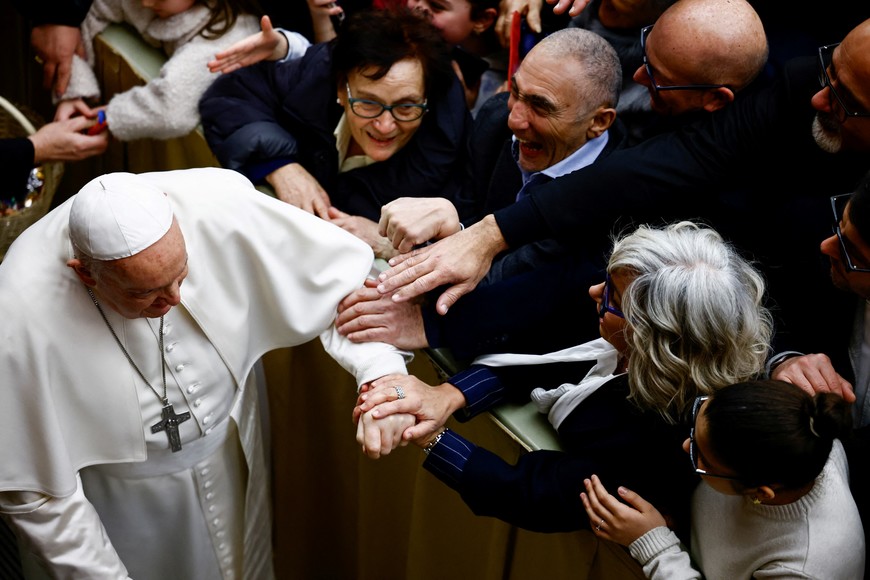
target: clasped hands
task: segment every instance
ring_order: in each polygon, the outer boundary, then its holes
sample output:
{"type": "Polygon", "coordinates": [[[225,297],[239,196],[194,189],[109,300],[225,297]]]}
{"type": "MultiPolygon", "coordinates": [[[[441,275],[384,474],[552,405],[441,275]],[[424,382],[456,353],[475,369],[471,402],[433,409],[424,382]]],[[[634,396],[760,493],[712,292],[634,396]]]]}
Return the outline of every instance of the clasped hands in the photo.
{"type": "Polygon", "coordinates": [[[454,411],[464,405],[464,396],[450,384],[431,386],[411,375],[394,374],[382,377],[363,386],[353,412],[353,419],[357,426],[357,440],[366,455],[374,459],[388,454],[397,447],[413,443],[423,448],[444,428],[444,424],[454,411]]]}

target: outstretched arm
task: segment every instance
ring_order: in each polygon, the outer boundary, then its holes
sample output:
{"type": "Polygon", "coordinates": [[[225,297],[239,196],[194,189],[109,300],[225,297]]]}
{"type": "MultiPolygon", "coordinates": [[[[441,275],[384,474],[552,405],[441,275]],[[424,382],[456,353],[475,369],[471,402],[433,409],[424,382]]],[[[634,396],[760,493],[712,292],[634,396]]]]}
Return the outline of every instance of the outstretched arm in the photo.
{"type": "Polygon", "coordinates": [[[240,68],[265,60],[275,61],[284,59],[291,52],[288,39],[285,35],[277,31],[273,27],[269,16],[265,15],[261,19],[261,32],[252,35],[232,45],[227,49],[216,54],[213,60],[207,63],[209,70],[214,73],[229,73],[240,68]]]}

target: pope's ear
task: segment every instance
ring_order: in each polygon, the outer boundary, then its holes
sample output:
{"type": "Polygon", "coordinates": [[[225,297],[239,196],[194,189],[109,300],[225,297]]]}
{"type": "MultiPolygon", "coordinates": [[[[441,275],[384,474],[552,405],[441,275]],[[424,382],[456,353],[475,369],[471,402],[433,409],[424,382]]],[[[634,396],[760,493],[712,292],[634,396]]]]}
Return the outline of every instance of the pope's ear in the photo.
{"type": "Polygon", "coordinates": [[[86,268],[78,258],[72,258],[67,262],[67,266],[71,268],[85,285],[92,287],[96,285],[96,281],[88,268],[86,268]]]}

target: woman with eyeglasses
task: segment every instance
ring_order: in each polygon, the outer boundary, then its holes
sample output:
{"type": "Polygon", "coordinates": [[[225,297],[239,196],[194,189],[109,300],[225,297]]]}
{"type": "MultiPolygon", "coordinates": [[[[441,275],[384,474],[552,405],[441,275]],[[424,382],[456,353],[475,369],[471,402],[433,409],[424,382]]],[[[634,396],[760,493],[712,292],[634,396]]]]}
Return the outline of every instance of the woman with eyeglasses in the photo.
{"type": "Polygon", "coordinates": [[[810,395],[790,383],[770,380],[737,383],[696,398],[693,408],[691,432],[681,446],[705,484],[698,487],[692,500],[691,551],[685,548],[653,505],[623,486],[618,488],[619,499],[609,494],[596,475],[586,482],[586,493],[580,495],[597,536],[626,545],[650,579],[697,578],[813,578],[862,579],[865,563],[864,534],[857,508],[849,490],[849,475],[845,451],[840,440],[849,436],[851,425],[850,406],[838,395],[829,392],[810,395]]]}
{"type": "Polygon", "coordinates": [[[712,229],[685,221],[662,228],[643,226],[615,241],[603,282],[588,289],[599,315],[601,339],[547,355],[490,355],[479,358],[468,368],[434,388],[411,376],[391,375],[373,382],[373,388],[362,394],[355,415],[358,419],[358,441],[377,454],[377,422],[394,412],[414,413],[418,422],[402,436],[427,450],[424,467],[459,493],[474,513],[498,518],[527,529],[549,532],[577,530],[589,525],[579,496],[585,480],[596,472],[607,484],[632,486],[658,504],[680,531],[688,528],[689,497],[699,479],[678,448],[688,433],[687,423],[695,397],[732,383],[753,378],[764,369],[771,329],[770,315],[762,303],[765,287],[760,274],[712,229]],[[557,430],[564,451],[536,451],[523,455],[513,464],[443,427],[452,413],[461,422],[504,401],[529,402],[529,393],[557,430]]]}
{"type": "Polygon", "coordinates": [[[206,139],[221,164],[244,174],[256,184],[269,183],[279,199],[325,219],[355,216],[366,219],[376,235],[381,206],[399,196],[444,197],[453,200],[460,194],[466,178],[466,137],[471,121],[462,90],[451,67],[451,51],[434,26],[423,17],[405,9],[359,11],[347,18],[337,39],[312,46],[301,58],[280,62],[261,62],[221,76],[199,102],[206,139]]]}

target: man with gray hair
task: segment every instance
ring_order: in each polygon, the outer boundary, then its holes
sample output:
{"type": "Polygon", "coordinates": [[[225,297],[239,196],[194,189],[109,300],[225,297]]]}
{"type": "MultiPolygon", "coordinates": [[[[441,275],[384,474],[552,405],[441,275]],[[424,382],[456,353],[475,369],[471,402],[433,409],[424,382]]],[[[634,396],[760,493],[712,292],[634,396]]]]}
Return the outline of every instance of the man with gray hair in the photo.
{"type": "Polygon", "coordinates": [[[373,264],[372,252],[363,242],[325,221],[257,192],[246,178],[233,171],[211,168],[142,174],[114,173],[91,180],[81,191],[24,232],[11,247],[0,267],[0,334],[7,347],[0,355],[4,378],[0,398],[0,513],[16,532],[27,554],[24,567],[41,565],[51,577],[160,579],[273,578],[269,494],[258,414],[256,362],[269,350],[305,343],[319,335],[327,351],[363,385],[390,372],[404,373],[407,354],[385,344],[355,345],[336,334],[333,323],[337,301],[363,283],[373,264]]]}

